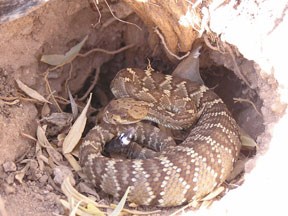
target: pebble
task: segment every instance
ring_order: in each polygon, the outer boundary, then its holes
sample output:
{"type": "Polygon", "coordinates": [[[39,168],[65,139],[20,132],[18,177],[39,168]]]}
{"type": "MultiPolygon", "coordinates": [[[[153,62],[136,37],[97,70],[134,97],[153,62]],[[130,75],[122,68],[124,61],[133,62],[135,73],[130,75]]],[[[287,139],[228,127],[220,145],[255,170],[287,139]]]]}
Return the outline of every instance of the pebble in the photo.
{"type": "Polygon", "coordinates": [[[70,168],[66,166],[62,165],[58,166],[53,169],[54,178],[53,179],[56,184],[61,185],[65,178],[70,177],[71,183],[73,185],[75,185],[75,181],[73,177],[73,174],[70,168]]]}
{"type": "Polygon", "coordinates": [[[15,163],[11,161],[8,161],[6,162],[2,165],[5,172],[14,172],[18,169],[17,168],[15,163]]]}

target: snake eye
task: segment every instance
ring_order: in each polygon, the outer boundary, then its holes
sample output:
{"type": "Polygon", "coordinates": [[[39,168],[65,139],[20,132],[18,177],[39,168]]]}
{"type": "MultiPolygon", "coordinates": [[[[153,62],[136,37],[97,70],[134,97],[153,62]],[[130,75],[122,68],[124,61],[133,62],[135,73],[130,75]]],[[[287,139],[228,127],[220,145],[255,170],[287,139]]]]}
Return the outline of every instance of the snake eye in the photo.
{"type": "Polygon", "coordinates": [[[117,121],[117,116],[116,116],[112,114],[110,118],[109,123],[115,124],[119,121],[117,121]]]}

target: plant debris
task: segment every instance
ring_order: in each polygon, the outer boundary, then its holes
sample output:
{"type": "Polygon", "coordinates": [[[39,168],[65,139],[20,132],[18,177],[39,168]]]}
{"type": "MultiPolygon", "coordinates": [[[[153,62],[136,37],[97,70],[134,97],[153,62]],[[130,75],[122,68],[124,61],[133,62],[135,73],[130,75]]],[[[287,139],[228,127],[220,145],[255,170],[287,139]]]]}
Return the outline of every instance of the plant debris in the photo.
{"type": "Polygon", "coordinates": [[[35,99],[40,102],[45,103],[51,103],[47,100],[40,94],[36,91],[26,85],[21,81],[18,79],[16,79],[16,81],[20,89],[24,92],[29,96],[34,99],[35,99]]]}
{"type": "Polygon", "coordinates": [[[50,65],[55,66],[63,66],[63,65],[73,61],[76,57],[85,43],[88,38],[88,36],[85,36],[83,40],[73,47],[67,52],[63,55],[62,54],[44,55],[41,57],[41,61],[50,65]]]}

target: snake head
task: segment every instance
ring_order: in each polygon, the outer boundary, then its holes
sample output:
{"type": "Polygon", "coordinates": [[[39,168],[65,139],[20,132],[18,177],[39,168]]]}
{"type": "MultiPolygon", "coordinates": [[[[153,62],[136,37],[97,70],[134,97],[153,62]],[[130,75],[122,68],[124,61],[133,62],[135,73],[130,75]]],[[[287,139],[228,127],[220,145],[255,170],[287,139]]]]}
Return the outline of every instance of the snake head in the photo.
{"type": "Polygon", "coordinates": [[[104,110],[103,119],[106,123],[115,124],[129,124],[138,122],[145,119],[147,117],[149,110],[149,104],[146,102],[142,101],[138,101],[134,99],[130,98],[119,98],[121,99],[116,99],[111,101],[105,108],[104,110]]]}

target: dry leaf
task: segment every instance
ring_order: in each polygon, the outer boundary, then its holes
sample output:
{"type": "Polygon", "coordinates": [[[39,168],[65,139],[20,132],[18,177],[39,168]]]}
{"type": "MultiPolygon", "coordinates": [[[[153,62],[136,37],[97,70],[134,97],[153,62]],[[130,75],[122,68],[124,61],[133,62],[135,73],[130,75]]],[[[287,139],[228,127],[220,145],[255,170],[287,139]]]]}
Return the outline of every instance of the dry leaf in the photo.
{"type": "Polygon", "coordinates": [[[62,154],[57,151],[57,150],[52,147],[48,147],[50,148],[46,148],[47,151],[52,160],[55,164],[60,165],[63,160],[63,158],[62,154]]]}
{"type": "Polygon", "coordinates": [[[221,186],[217,188],[213,191],[208,194],[208,195],[201,199],[201,201],[208,201],[214,199],[216,197],[226,189],[222,186],[221,186]]]}
{"type": "Polygon", "coordinates": [[[72,61],[78,54],[82,47],[86,41],[88,37],[88,34],[82,41],[73,47],[67,52],[63,55],[60,54],[44,55],[41,57],[41,61],[50,65],[56,66],[63,65],[72,61]]]}
{"type": "MultiPolygon", "coordinates": [[[[67,176],[63,182],[61,186],[61,188],[63,192],[69,200],[73,200],[78,203],[80,202],[85,204],[85,205],[90,208],[88,209],[81,206],[78,206],[77,211],[76,209],[77,214],[82,215],[92,215],[86,210],[90,210],[93,209],[93,215],[105,216],[104,215],[104,213],[98,209],[98,206],[101,207],[109,207],[105,205],[99,205],[97,203],[90,199],[86,197],[81,194],[71,185],[70,180],[67,176]],[[91,205],[95,206],[92,209],[91,205]]],[[[72,210],[70,205],[68,205],[68,206],[64,203],[67,202],[62,200],[61,202],[64,206],[69,208],[71,212],[74,209],[72,205],[72,210]]]]}
{"type": "Polygon", "coordinates": [[[36,148],[35,150],[37,161],[39,165],[39,168],[42,172],[44,169],[44,163],[42,157],[41,159],[41,155],[43,155],[41,147],[38,141],[36,143],[36,148]]]}
{"type": "Polygon", "coordinates": [[[73,117],[71,113],[68,113],[63,112],[59,113],[52,113],[50,116],[44,117],[40,120],[41,125],[42,124],[47,124],[47,129],[45,132],[47,137],[51,137],[56,136],[61,133],[67,133],[71,126],[73,121],[73,117]]]}
{"type": "Polygon", "coordinates": [[[40,156],[39,154],[39,159],[43,161],[44,163],[49,164],[49,159],[45,156],[42,154],[40,156]]]}
{"type": "Polygon", "coordinates": [[[114,210],[110,215],[112,216],[116,216],[120,215],[120,214],[123,209],[127,199],[128,194],[130,190],[130,187],[128,187],[125,193],[121,199],[117,206],[114,210]]]}
{"type": "Polygon", "coordinates": [[[244,134],[240,133],[240,139],[243,147],[245,147],[252,150],[258,147],[256,142],[248,135],[247,134],[243,135],[244,134]]]}
{"type": "Polygon", "coordinates": [[[66,134],[65,133],[61,133],[57,135],[57,139],[59,143],[60,141],[59,146],[61,145],[61,147],[66,136],[66,134]]]}
{"type": "Polygon", "coordinates": [[[82,202],[78,202],[76,205],[76,206],[72,205],[75,207],[71,209],[71,204],[66,201],[67,200],[60,199],[60,202],[65,208],[70,210],[70,212],[69,216],[72,216],[78,214],[76,215],[83,216],[90,216],[92,215],[84,212],[86,211],[82,211],[79,207],[79,206],[81,203],[82,202]],[[78,203],[79,203],[78,208],[77,205],[78,203]]]}
{"type": "Polygon", "coordinates": [[[85,211],[86,212],[90,214],[91,215],[95,215],[99,216],[103,215],[104,216],[104,212],[100,211],[96,206],[90,203],[88,203],[86,208],[85,211]]]}
{"type": "MultiPolygon", "coordinates": [[[[81,203],[81,201],[79,201],[72,210],[69,215],[70,216],[76,216],[77,210],[78,210],[81,203]]],[[[70,206],[72,206],[71,203],[70,206]]],[[[80,213],[79,215],[81,215],[80,213]]]]}
{"type": "Polygon", "coordinates": [[[194,82],[196,82],[202,84],[204,83],[200,75],[199,68],[199,54],[200,56],[199,50],[202,48],[200,47],[202,46],[198,45],[192,51],[187,58],[186,58],[179,63],[176,68],[172,73],[173,76],[182,77],[180,78],[188,79],[194,82]]]}
{"type": "Polygon", "coordinates": [[[55,164],[59,165],[63,159],[62,155],[51,145],[47,138],[45,134],[45,130],[39,125],[38,124],[37,131],[37,135],[38,143],[39,143],[41,147],[45,148],[50,157],[55,164]]]}
{"type": "Polygon", "coordinates": [[[23,179],[26,174],[27,170],[29,169],[30,165],[28,162],[23,169],[19,171],[15,172],[18,174],[15,175],[15,179],[21,184],[23,183],[23,179]]]}
{"type": "Polygon", "coordinates": [[[16,81],[20,89],[24,92],[29,96],[32,98],[44,103],[48,103],[51,104],[51,102],[50,102],[43,97],[43,96],[33,89],[29,87],[22,82],[18,79],[16,79],[16,81]]]}
{"type": "Polygon", "coordinates": [[[72,151],[75,147],[81,138],[83,132],[86,124],[87,119],[86,114],[88,110],[91,101],[92,95],[91,93],[89,99],[89,100],[81,113],[77,119],[74,123],[66,137],[63,143],[63,154],[66,154],[72,152],[72,151]]]}
{"type": "Polygon", "coordinates": [[[79,164],[76,160],[70,153],[68,153],[64,154],[65,157],[74,170],[77,172],[81,170],[81,168],[79,164]]]}
{"type": "Polygon", "coordinates": [[[207,209],[213,202],[213,200],[207,200],[202,202],[200,207],[198,208],[201,209],[207,209]]]}
{"type": "Polygon", "coordinates": [[[71,104],[71,108],[73,117],[73,119],[76,119],[78,115],[78,107],[71,93],[69,88],[68,87],[68,91],[69,99],[71,104]]]}
{"type": "Polygon", "coordinates": [[[41,111],[41,115],[42,117],[47,116],[51,113],[51,110],[48,104],[46,103],[45,103],[42,108],[41,111]]]}
{"type": "MultiPolygon", "coordinates": [[[[39,143],[41,147],[46,148],[52,147],[47,138],[45,134],[45,130],[39,125],[38,124],[36,135],[37,133],[37,138],[39,143]]],[[[46,128],[45,124],[43,127],[46,129],[46,128]]]]}
{"type": "Polygon", "coordinates": [[[46,117],[43,117],[40,121],[41,123],[45,122],[47,124],[52,124],[61,128],[63,128],[71,125],[71,124],[73,120],[73,116],[69,113],[63,112],[59,113],[55,112],[57,113],[52,113],[52,114],[46,117]]]}
{"type": "MultiPolygon", "coordinates": [[[[79,207],[76,212],[80,215],[87,215],[91,216],[92,215],[87,212],[93,209],[93,215],[104,215],[104,213],[97,208],[104,208],[109,209],[114,208],[115,204],[110,206],[102,204],[99,204],[87,197],[79,193],[71,184],[69,178],[65,178],[64,182],[62,183],[61,188],[63,192],[69,200],[73,200],[74,202],[81,202],[81,204],[79,207]],[[97,209],[100,211],[96,214],[95,214],[94,210],[95,210],[97,209]],[[86,209],[81,205],[86,205],[86,209]]],[[[155,214],[160,212],[160,210],[150,211],[145,212],[143,211],[124,209],[126,208],[122,209],[122,212],[134,215],[148,215],[155,214]]],[[[60,200],[62,204],[62,205],[71,210],[72,210],[74,205],[71,207],[68,202],[64,200],[60,200]]],[[[128,194],[128,189],[125,194],[122,199],[124,203],[127,197],[126,193],[128,194]]]]}

